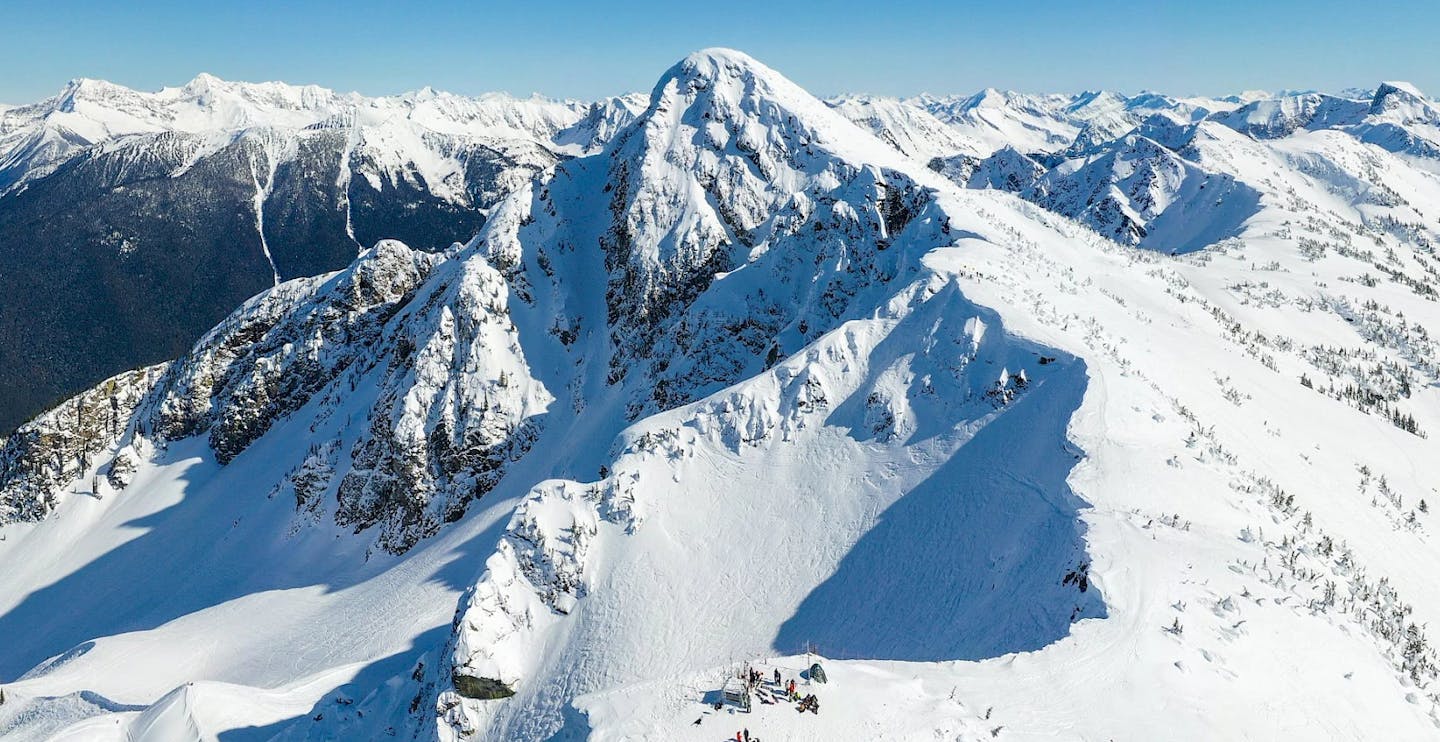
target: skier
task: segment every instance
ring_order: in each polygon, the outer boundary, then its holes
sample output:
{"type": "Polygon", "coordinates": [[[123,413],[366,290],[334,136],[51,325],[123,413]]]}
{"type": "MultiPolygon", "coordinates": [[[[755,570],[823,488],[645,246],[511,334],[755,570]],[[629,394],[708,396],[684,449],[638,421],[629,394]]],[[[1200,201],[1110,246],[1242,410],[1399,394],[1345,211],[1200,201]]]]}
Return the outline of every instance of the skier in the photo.
{"type": "Polygon", "coordinates": [[[777,667],[774,671],[774,685],[778,688],[781,684],[781,675],[780,671],[777,667]]]}
{"type": "Polygon", "coordinates": [[[747,727],[743,731],[744,742],[750,742],[750,736],[747,727]]]}

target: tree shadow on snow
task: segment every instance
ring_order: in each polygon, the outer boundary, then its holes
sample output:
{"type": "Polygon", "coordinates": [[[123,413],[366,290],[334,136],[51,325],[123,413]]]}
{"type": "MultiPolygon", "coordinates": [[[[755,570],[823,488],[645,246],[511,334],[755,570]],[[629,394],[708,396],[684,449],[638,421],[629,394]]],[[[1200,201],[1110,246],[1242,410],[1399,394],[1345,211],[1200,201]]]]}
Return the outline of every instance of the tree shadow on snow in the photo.
{"type": "Polygon", "coordinates": [[[1086,387],[1085,365],[1079,359],[1062,358],[932,474],[885,511],[842,560],[834,574],[813,590],[778,631],[772,645],[781,652],[802,651],[807,645],[829,657],[918,661],[976,660],[1040,648],[1066,636],[1073,620],[1106,616],[1105,606],[1097,588],[1065,576],[1088,562],[1078,510],[1085,505],[1065,483],[1081,452],[1064,435],[1086,387]]]}

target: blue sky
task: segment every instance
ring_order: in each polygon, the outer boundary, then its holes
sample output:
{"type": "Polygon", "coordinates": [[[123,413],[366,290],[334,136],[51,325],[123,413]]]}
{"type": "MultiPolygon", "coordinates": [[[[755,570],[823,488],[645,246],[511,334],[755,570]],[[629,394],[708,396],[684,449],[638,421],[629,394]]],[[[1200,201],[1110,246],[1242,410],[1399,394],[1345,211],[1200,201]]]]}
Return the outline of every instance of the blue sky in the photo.
{"type": "Polygon", "coordinates": [[[745,50],[816,93],[863,92],[902,95],[921,92],[968,93],[987,86],[1033,91],[1069,91],[1093,88],[1217,94],[1249,89],[1366,87],[1384,79],[1409,79],[1431,94],[1440,94],[1440,2],[1225,0],[1144,3],[1109,0],[884,3],[841,0],[819,3],[737,0],[688,5],[676,2],[450,2],[413,3],[359,0],[341,4],[304,1],[244,3],[59,0],[6,0],[0,7],[0,101],[14,103],[46,98],[75,76],[104,78],[143,90],[181,84],[203,70],[231,80],[286,80],[381,95],[428,86],[468,94],[494,90],[585,98],[649,88],[669,65],[697,47],[728,46],[745,50]]]}

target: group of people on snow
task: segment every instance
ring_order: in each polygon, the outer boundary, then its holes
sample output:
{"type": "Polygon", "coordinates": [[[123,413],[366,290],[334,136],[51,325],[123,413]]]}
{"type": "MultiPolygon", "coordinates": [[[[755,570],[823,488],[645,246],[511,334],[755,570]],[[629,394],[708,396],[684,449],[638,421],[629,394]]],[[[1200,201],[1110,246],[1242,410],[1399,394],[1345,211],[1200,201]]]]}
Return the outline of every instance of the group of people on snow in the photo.
{"type": "MultiPolygon", "coordinates": [[[[721,698],[713,703],[714,709],[719,712],[733,692],[734,697],[740,696],[739,689],[731,690],[731,684],[736,678],[744,683],[744,703],[739,706],[749,712],[749,695],[753,693],[763,704],[774,705],[780,695],[785,701],[797,704],[796,711],[803,714],[807,710],[818,715],[819,699],[813,693],[802,696],[799,692],[796,678],[785,679],[779,668],[774,668],[769,676],[746,664],[727,684],[721,698]]],[[[750,735],[748,727],[735,732],[734,742],[760,742],[760,738],[750,735]]],[[[704,715],[694,720],[693,725],[700,725],[704,719],[704,715]]],[[[824,682],[823,676],[818,676],[820,682],[824,682]]]]}

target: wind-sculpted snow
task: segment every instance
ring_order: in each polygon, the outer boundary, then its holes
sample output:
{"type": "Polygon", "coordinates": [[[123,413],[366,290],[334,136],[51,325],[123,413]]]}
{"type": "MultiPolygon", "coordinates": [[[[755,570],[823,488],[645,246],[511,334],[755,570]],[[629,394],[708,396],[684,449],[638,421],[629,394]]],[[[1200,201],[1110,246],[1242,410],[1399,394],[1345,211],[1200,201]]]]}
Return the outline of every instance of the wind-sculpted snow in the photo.
{"type": "Polygon", "coordinates": [[[1064,487],[1064,476],[1076,460],[1063,443],[1063,425],[1083,388],[1082,369],[1008,336],[992,313],[976,308],[941,276],[928,276],[898,292],[879,318],[847,322],[773,369],[686,407],[629,428],[603,481],[543,482],[522,503],[481,581],[457,613],[451,689],[439,696],[440,732],[460,738],[543,739],[563,728],[565,699],[593,689],[599,676],[618,683],[641,678],[653,664],[723,662],[728,633],[747,636],[757,652],[768,638],[782,652],[817,643],[831,656],[936,660],[992,656],[1053,643],[1078,619],[1106,614],[1097,589],[1080,590],[1062,578],[1087,563],[1074,511],[1080,501],[1064,487]],[[796,465],[826,446],[925,462],[889,483],[855,489],[839,486],[850,467],[831,460],[823,470],[796,465]],[[952,528],[988,532],[989,540],[953,550],[946,564],[917,570],[904,564],[944,544],[952,528]],[[705,578],[683,580],[655,560],[679,547],[692,574],[734,575],[757,592],[740,595],[705,578]],[[858,568],[884,571],[889,600],[869,601],[875,582],[851,573],[858,568]],[[777,550],[815,552],[776,573],[770,562],[777,550]],[[765,519],[766,528],[749,531],[749,518],[793,508],[804,517],[765,519]],[[682,647],[644,639],[678,628],[689,638],[682,647]],[[698,534],[696,525],[736,522],[741,531],[698,534]],[[908,626],[872,637],[851,624],[908,626]],[[764,485],[747,486],[751,473],[720,474],[734,465],[763,475],[764,485]],[[1011,586],[1002,594],[979,586],[993,580],[1011,586]],[[660,580],[648,584],[624,577],[634,571],[660,580]],[[934,621],[939,616],[974,615],[975,621],[934,621]],[[726,600],[743,600],[746,615],[726,608],[726,600]],[[980,526],[987,512],[1009,516],[980,526]],[[881,541],[890,544],[884,557],[872,552],[881,541]],[[542,660],[532,648],[555,645],[542,660]],[[880,521],[866,517],[889,505],[880,521]],[[902,538],[915,553],[895,547],[902,538]],[[976,620],[995,628],[977,632],[976,620]]]}

